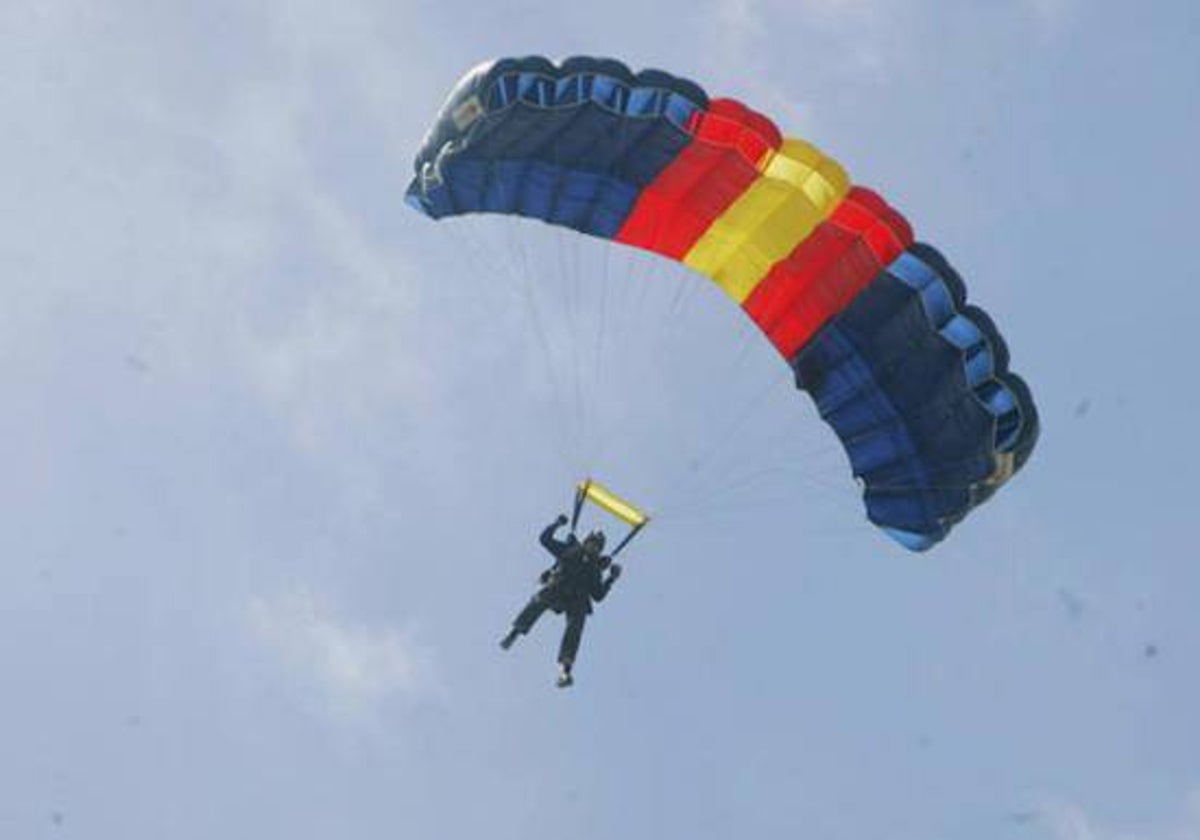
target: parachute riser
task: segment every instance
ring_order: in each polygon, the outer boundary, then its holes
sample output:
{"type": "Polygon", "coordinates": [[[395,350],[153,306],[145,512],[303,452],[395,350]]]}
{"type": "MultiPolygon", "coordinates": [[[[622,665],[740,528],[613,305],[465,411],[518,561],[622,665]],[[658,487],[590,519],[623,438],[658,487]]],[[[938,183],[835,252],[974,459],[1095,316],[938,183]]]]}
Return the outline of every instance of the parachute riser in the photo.
{"type": "Polygon", "coordinates": [[[576,489],[572,516],[570,524],[570,534],[575,537],[578,522],[587,494],[591,482],[588,480],[579,484],[576,489]]]}
{"type": "Polygon", "coordinates": [[[631,528],[629,532],[614,549],[609,556],[614,559],[632,540],[644,527],[646,523],[644,522],[631,528]]]}

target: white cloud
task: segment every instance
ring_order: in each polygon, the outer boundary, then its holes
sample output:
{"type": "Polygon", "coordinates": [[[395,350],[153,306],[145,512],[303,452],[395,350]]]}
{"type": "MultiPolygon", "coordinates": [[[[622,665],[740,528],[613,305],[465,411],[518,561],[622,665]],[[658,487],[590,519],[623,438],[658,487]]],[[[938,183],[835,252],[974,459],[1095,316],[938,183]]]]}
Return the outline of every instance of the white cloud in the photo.
{"type": "Polygon", "coordinates": [[[1057,840],[1099,840],[1085,813],[1079,808],[1069,805],[1061,805],[1044,809],[1039,815],[1041,819],[1048,827],[1057,840]]]}
{"type": "Polygon", "coordinates": [[[1200,840],[1200,787],[1195,787],[1185,798],[1182,806],[1174,817],[1155,825],[1132,827],[1116,827],[1102,824],[1077,805],[1065,803],[1047,805],[1036,812],[1039,821],[1048,828],[1054,840],[1200,840]]]}
{"type": "MultiPolygon", "coordinates": [[[[416,332],[418,282],[412,258],[380,230],[394,229],[408,213],[399,194],[419,127],[405,125],[413,111],[402,107],[406,86],[420,83],[422,58],[418,50],[399,50],[381,33],[370,4],[350,2],[336,8],[306,2],[304,15],[286,3],[271,5],[267,18],[279,73],[251,87],[243,87],[222,112],[212,134],[232,184],[224,217],[211,219],[214,238],[233,249],[248,280],[259,276],[277,289],[277,301],[259,299],[241,309],[234,344],[249,382],[276,412],[301,450],[353,474],[352,482],[373,482],[372,470],[348,455],[347,439],[377,440],[379,427],[394,429],[428,414],[438,379],[427,372],[416,332]],[[348,135],[365,145],[367,153],[348,162],[338,157],[339,141],[348,135]],[[327,111],[334,97],[340,102],[337,114],[327,111]]],[[[379,459],[373,451],[363,461],[374,465],[379,459]]]]}
{"type": "Polygon", "coordinates": [[[790,0],[784,3],[773,0],[717,0],[716,15],[724,26],[724,34],[743,43],[753,38],[770,36],[776,32],[775,27],[783,21],[809,29],[824,32],[861,33],[874,29],[883,18],[886,7],[877,0],[790,0]]]}
{"type": "Polygon", "coordinates": [[[272,598],[255,598],[246,609],[247,626],[258,642],[279,658],[280,662],[310,694],[308,698],[339,722],[352,724],[369,722],[390,702],[410,703],[433,698],[440,692],[430,652],[414,640],[412,635],[389,625],[372,626],[337,616],[323,598],[307,589],[300,589],[272,598]]]}
{"type": "Polygon", "coordinates": [[[893,56],[889,52],[889,47],[894,47],[898,33],[887,5],[874,0],[803,0],[800,4],[803,16],[810,21],[818,36],[834,41],[844,63],[848,64],[852,72],[872,81],[884,79],[893,56]]]}
{"type": "Polygon", "coordinates": [[[1076,5],[1076,0],[1023,0],[1024,5],[1032,16],[1035,23],[1044,34],[1051,34],[1059,30],[1068,20],[1076,5]]]}
{"type": "Polygon", "coordinates": [[[902,8],[879,0],[715,0],[710,9],[714,45],[728,76],[757,107],[793,127],[808,125],[815,104],[811,91],[835,89],[852,96],[855,86],[875,87],[889,83],[893,69],[904,53],[902,8]],[[783,31],[795,49],[781,54],[772,44],[783,31]]]}
{"type": "Polygon", "coordinates": [[[0,258],[22,269],[10,272],[16,305],[0,313],[0,348],[31,357],[43,343],[55,352],[67,333],[63,307],[89,323],[116,322],[126,345],[164,375],[194,385],[240,388],[272,417],[282,438],[332,471],[357,496],[373,497],[380,451],[352,448],[347,441],[383,441],[379,428],[407,430],[426,421],[438,379],[426,371],[432,356],[418,334],[416,256],[405,252],[396,231],[411,215],[400,199],[411,151],[429,114],[403,105],[425,74],[421,41],[398,50],[394,36],[405,3],[382,6],[361,0],[329,5],[305,0],[220,8],[232,17],[215,33],[206,15],[138,14],[128,5],[17,3],[0,14],[0,26],[12,25],[16,49],[0,54],[0,106],[21,116],[0,140],[0,167],[10,188],[0,200],[0,212],[23,221],[0,232],[0,258]]]}

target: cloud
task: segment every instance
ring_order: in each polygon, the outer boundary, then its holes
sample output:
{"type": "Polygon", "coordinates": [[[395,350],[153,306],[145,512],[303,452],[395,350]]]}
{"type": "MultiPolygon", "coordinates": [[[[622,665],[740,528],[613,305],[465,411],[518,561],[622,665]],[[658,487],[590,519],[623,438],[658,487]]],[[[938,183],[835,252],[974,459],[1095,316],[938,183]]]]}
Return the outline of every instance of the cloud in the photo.
{"type": "Polygon", "coordinates": [[[1053,34],[1062,28],[1068,21],[1076,5],[1076,0],[1024,0],[1024,5],[1032,16],[1037,27],[1045,34],[1053,34]]]}
{"type": "Polygon", "coordinates": [[[1076,806],[1068,805],[1060,805],[1045,809],[1040,813],[1041,821],[1047,825],[1053,836],[1059,840],[1099,840],[1089,820],[1084,812],[1076,806]]]}
{"type": "MultiPolygon", "coordinates": [[[[429,115],[402,106],[412,88],[422,85],[424,58],[417,46],[399,50],[380,25],[378,7],[354,1],[336,7],[307,2],[301,15],[292,3],[270,4],[262,17],[273,47],[266,60],[274,70],[253,84],[240,86],[213,117],[212,142],[226,172],[227,193],[207,221],[216,249],[256,293],[246,294],[231,327],[231,345],[247,383],[274,413],[294,446],[338,473],[354,498],[377,499],[378,464],[394,456],[398,440],[416,440],[415,430],[433,414],[441,380],[431,368],[428,331],[419,313],[420,259],[396,232],[409,213],[400,200],[409,154],[429,115]]],[[[409,460],[445,446],[438,444],[403,453],[409,460]]]]}
{"type": "Polygon", "coordinates": [[[1186,797],[1176,816],[1160,824],[1135,827],[1115,827],[1102,824],[1078,805],[1067,803],[1050,804],[1036,811],[1037,821],[1048,829],[1053,840],[1200,840],[1200,786],[1192,789],[1186,797]]]}
{"type": "Polygon", "coordinates": [[[0,367],[28,368],[30,358],[137,357],[163,382],[232,397],[238,417],[265,417],[275,436],[346,490],[347,504],[356,508],[379,499],[383,463],[406,463],[421,473],[438,469],[448,444],[431,418],[444,380],[433,368],[453,357],[435,353],[437,330],[418,311],[423,259],[403,230],[412,215],[399,196],[429,111],[406,104],[406,98],[428,87],[424,38],[397,48],[407,2],[384,5],[358,0],[337,4],[276,0],[251,7],[222,0],[194,15],[72,1],[4,4],[0,28],[12,28],[14,48],[0,54],[0,98],[4,112],[17,114],[12,131],[0,132],[0,163],[8,189],[0,199],[0,213],[22,221],[0,231],[0,255],[8,264],[9,306],[0,308],[0,367]],[[99,332],[114,347],[95,347],[99,332]]]}
{"type": "Polygon", "coordinates": [[[309,589],[298,589],[273,598],[254,598],[246,609],[247,627],[257,642],[277,657],[284,668],[311,694],[307,699],[341,723],[370,722],[389,704],[418,702],[434,698],[440,692],[430,651],[415,641],[412,635],[389,625],[374,626],[337,616],[325,600],[309,589]]]}
{"type": "Polygon", "coordinates": [[[753,97],[755,106],[791,124],[808,125],[815,104],[813,90],[839,90],[844,97],[858,87],[873,88],[889,84],[896,66],[906,51],[902,10],[879,0],[714,0],[708,11],[713,22],[705,29],[713,34],[713,48],[728,71],[728,77],[746,97],[753,97]],[[798,52],[786,53],[786,59],[770,47],[780,31],[785,33],[798,52]]]}

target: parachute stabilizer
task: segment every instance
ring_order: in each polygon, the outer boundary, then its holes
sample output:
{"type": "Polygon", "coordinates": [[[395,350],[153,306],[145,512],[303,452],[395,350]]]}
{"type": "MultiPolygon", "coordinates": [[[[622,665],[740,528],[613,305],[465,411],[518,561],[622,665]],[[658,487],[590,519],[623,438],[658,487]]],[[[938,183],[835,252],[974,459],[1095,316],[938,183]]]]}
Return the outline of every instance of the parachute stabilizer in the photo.
{"type": "Polygon", "coordinates": [[[648,515],[627,501],[618,496],[610,490],[594,480],[590,478],[580,482],[577,486],[577,493],[582,494],[585,498],[633,527],[640,527],[650,520],[648,515]]]}
{"type": "Polygon", "coordinates": [[[616,556],[651,519],[646,513],[591,478],[587,478],[577,484],[571,528],[574,532],[584,504],[589,501],[598,507],[629,525],[631,530],[612,551],[612,556],[616,556]]]}

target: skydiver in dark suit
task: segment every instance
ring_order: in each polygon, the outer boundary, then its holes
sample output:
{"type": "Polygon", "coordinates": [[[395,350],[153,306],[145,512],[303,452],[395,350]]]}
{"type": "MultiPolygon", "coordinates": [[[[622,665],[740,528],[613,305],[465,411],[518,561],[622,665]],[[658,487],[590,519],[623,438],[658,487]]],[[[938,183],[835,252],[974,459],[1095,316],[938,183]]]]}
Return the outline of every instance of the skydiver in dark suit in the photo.
{"type": "Polygon", "coordinates": [[[519,636],[527,633],[546,610],[566,615],[566,623],[558,655],[559,670],[557,685],[565,688],[573,683],[572,671],[587,617],[592,611],[592,603],[602,601],[621,574],[621,567],[604,554],[605,536],[601,531],[593,531],[580,543],[572,533],[566,540],[556,539],[555,532],[569,521],[565,515],[561,515],[544,529],[539,538],[540,544],[555,557],[555,564],[539,576],[540,588],[516,617],[510,631],[500,642],[502,648],[508,649],[519,636]]]}

